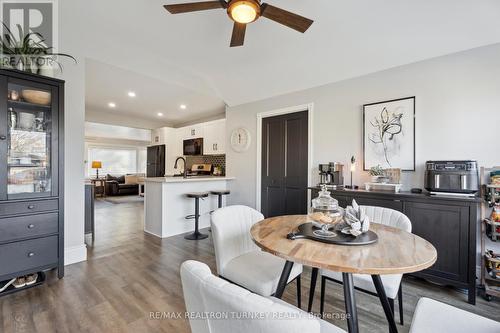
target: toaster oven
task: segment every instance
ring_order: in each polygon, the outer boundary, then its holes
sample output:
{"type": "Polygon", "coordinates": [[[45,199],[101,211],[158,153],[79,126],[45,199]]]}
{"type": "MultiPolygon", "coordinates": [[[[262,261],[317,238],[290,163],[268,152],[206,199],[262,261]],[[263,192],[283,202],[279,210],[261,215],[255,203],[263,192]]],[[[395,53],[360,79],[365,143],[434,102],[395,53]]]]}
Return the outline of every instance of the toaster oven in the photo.
{"type": "Polygon", "coordinates": [[[459,161],[426,161],[425,182],[425,188],[432,193],[447,193],[454,194],[473,195],[479,191],[479,178],[477,161],[469,160],[463,160],[459,161]]]}

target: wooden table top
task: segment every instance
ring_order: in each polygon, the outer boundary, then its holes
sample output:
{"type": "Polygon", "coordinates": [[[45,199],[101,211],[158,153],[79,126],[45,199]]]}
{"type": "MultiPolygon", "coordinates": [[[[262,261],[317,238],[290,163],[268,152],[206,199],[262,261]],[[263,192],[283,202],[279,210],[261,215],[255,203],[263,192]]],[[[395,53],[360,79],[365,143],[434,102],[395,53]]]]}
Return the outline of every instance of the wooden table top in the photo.
{"type": "Polygon", "coordinates": [[[313,267],[348,273],[370,274],[374,275],[410,273],[423,270],[433,265],[437,258],[437,251],[431,243],[418,236],[399,229],[375,223],[371,224],[370,229],[378,234],[378,242],[370,245],[354,246],[333,245],[306,239],[288,240],[286,234],[296,230],[299,225],[307,222],[307,215],[296,215],[294,216],[283,216],[266,219],[255,224],[250,231],[254,242],[263,250],[287,260],[313,267]]]}

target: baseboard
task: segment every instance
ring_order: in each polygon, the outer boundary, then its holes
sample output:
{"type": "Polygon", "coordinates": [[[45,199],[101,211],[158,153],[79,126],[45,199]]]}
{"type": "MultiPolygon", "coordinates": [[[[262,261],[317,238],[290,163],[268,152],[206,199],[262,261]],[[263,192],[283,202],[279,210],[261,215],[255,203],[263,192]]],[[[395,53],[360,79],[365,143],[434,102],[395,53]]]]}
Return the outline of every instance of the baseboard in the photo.
{"type": "Polygon", "coordinates": [[[88,260],[87,259],[87,251],[86,246],[87,245],[83,244],[81,245],[69,247],[66,247],[64,251],[65,259],[64,261],[65,265],[68,265],[84,261],[88,260]]]}
{"type": "Polygon", "coordinates": [[[145,228],[144,227],[144,232],[149,235],[154,236],[158,238],[165,238],[155,233],[150,231],[145,228]]]}

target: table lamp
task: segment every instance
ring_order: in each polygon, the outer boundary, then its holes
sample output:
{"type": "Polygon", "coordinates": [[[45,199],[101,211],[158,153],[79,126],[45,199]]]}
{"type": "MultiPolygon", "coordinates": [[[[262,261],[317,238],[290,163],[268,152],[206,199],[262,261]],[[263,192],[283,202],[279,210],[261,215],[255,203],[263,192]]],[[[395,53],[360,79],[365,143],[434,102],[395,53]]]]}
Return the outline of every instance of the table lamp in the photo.
{"type": "Polygon", "coordinates": [[[99,179],[99,169],[102,168],[102,162],[100,161],[92,161],[92,168],[95,169],[96,169],[96,179],[99,179]]]}
{"type": "Polygon", "coordinates": [[[356,170],[356,160],[354,156],[351,157],[350,174],[350,186],[346,186],[346,188],[352,189],[356,189],[360,188],[356,185],[353,185],[353,174],[356,170]]]}

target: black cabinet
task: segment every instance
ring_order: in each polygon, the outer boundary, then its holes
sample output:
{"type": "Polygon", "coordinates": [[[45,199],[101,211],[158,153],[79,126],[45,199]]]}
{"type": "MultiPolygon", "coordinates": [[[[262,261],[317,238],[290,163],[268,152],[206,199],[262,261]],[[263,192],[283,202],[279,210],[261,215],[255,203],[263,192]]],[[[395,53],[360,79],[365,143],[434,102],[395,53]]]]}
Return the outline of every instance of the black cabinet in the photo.
{"type": "Polygon", "coordinates": [[[460,282],[467,282],[467,270],[468,262],[463,258],[467,258],[468,247],[463,245],[468,244],[469,212],[469,207],[428,203],[408,202],[405,208],[405,213],[412,222],[412,226],[413,232],[433,244],[438,251],[438,257],[436,263],[430,268],[426,270],[425,274],[431,275],[460,282]]]}
{"type": "Polygon", "coordinates": [[[64,276],[64,242],[63,229],[64,225],[63,210],[63,111],[64,81],[13,70],[0,70],[0,281],[27,274],[57,268],[59,278],[64,276]]]}
{"type": "MultiPolygon", "coordinates": [[[[355,190],[331,190],[332,196],[338,200],[340,205],[344,207],[350,204],[354,198],[361,205],[379,206],[394,209],[402,212],[409,217],[412,223],[412,232],[433,244],[438,254],[437,262],[427,270],[411,274],[439,283],[468,289],[468,299],[471,304],[475,304],[476,286],[476,238],[479,219],[480,198],[442,197],[430,196],[425,194],[395,193],[355,190]]],[[[317,189],[313,189],[313,198],[317,192],[317,189]]]]}

